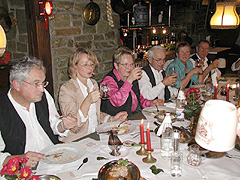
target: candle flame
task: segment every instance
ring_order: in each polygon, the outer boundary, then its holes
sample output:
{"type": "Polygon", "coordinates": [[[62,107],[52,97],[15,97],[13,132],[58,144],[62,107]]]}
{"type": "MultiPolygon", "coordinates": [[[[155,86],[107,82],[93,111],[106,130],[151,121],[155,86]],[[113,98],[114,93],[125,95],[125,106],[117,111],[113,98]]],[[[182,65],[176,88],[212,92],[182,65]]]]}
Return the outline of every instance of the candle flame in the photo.
{"type": "Polygon", "coordinates": [[[151,128],[150,127],[150,123],[147,124],[147,129],[151,128]]]}
{"type": "Polygon", "coordinates": [[[218,87],[218,84],[216,84],[216,87],[218,87]]]}
{"type": "Polygon", "coordinates": [[[143,119],[141,119],[141,124],[143,124],[143,119]]]}
{"type": "Polygon", "coordinates": [[[227,88],[229,88],[230,84],[227,84],[227,88]]]}

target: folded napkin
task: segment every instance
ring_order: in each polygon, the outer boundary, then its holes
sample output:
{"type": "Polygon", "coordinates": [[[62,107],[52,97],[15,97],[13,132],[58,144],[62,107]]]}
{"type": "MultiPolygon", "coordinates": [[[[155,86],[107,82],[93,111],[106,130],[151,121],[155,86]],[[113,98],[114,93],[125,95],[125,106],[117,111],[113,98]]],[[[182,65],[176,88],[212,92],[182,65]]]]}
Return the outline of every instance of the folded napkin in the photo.
{"type": "Polygon", "coordinates": [[[215,86],[217,85],[217,72],[215,70],[214,72],[211,76],[212,82],[214,87],[215,86]]]}

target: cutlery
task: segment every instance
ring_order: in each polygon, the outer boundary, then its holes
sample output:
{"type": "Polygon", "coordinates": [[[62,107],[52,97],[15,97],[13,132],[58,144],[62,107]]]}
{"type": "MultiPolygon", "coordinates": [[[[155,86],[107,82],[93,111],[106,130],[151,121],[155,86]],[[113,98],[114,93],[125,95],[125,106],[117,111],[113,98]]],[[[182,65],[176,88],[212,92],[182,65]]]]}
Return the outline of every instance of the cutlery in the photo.
{"type": "Polygon", "coordinates": [[[157,105],[154,107],[156,107],[158,114],[160,112],[157,105]]]}
{"type": "Polygon", "coordinates": [[[58,153],[45,155],[45,157],[55,156],[62,155],[64,153],[62,152],[60,153],[58,153]]]}
{"type": "Polygon", "coordinates": [[[119,123],[117,127],[119,128],[121,124],[129,120],[127,119],[119,123]]]}
{"type": "Polygon", "coordinates": [[[226,154],[226,157],[231,158],[233,158],[240,159],[240,156],[236,155],[226,154]]]}
{"type": "Polygon", "coordinates": [[[85,160],[84,158],[82,164],[76,169],[79,170],[82,166],[83,164],[88,162],[88,158],[86,156],[85,160]]]}

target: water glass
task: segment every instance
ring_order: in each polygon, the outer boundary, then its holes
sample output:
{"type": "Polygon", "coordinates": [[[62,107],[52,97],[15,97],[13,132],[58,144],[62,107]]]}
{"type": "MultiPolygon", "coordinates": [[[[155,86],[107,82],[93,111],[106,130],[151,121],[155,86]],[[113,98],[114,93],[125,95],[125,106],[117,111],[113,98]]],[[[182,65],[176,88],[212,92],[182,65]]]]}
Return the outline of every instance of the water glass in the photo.
{"type": "Polygon", "coordinates": [[[181,163],[182,163],[183,156],[181,152],[177,151],[175,152],[173,152],[171,158],[171,175],[174,177],[180,177],[182,173],[181,163]]]}
{"type": "Polygon", "coordinates": [[[201,154],[202,155],[199,149],[200,147],[196,144],[192,144],[190,147],[190,151],[187,157],[187,161],[189,165],[195,166],[199,166],[201,164],[202,160],[201,154]]]}
{"type": "Polygon", "coordinates": [[[102,100],[105,100],[109,99],[111,94],[110,89],[110,85],[108,84],[101,84],[100,87],[100,93],[102,100]]]}
{"type": "MultiPolygon", "coordinates": [[[[178,72],[176,67],[171,67],[169,70],[169,74],[174,75],[178,75],[178,72]]],[[[170,86],[176,86],[176,84],[174,83],[170,86]]]]}

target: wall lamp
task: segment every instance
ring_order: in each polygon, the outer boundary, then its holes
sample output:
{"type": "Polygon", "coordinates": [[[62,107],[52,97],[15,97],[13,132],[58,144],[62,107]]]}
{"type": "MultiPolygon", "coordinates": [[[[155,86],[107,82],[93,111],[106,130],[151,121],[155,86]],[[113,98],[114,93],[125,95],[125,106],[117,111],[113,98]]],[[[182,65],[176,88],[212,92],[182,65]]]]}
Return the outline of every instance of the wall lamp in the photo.
{"type": "Polygon", "coordinates": [[[236,29],[239,25],[239,16],[236,11],[236,2],[218,2],[220,3],[216,3],[216,11],[212,17],[210,21],[210,25],[212,29],[236,29]]]}
{"type": "Polygon", "coordinates": [[[4,30],[0,24],[0,57],[4,54],[6,47],[7,40],[6,39],[6,35],[4,30]]]}
{"type": "Polygon", "coordinates": [[[49,17],[52,13],[52,3],[50,1],[46,1],[42,0],[44,1],[39,1],[39,8],[40,16],[44,16],[44,19],[45,29],[48,30],[48,15],[49,17]]]}

